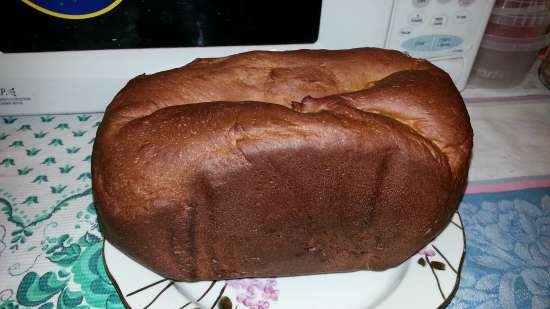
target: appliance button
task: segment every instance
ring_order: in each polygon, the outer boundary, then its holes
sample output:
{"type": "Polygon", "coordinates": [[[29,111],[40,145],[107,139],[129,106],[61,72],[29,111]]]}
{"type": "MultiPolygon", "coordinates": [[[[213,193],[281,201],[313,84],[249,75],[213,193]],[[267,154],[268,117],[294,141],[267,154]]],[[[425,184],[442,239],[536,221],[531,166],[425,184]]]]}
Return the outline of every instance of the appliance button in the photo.
{"type": "Polygon", "coordinates": [[[431,51],[434,39],[434,36],[430,35],[423,35],[425,36],[421,36],[414,38],[412,38],[406,41],[402,44],[402,47],[407,50],[414,52],[422,52],[431,51]]]}
{"type": "Polygon", "coordinates": [[[432,23],[431,23],[433,27],[437,27],[437,28],[445,26],[447,22],[447,17],[444,15],[435,15],[432,19],[432,23]]]}
{"type": "Polygon", "coordinates": [[[417,8],[422,8],[426,7],[429,4],[430,0],[413,0],[413,5],[417,8]]]}
{"type": "Polygon", "coordinates": [[[459,5],[465,7],[465,6],[469,6],[475,2],[475,0],[459,0],[459,5]]]}
{"type": "Polygon", "coordinates": [[[412,28],[408,27],[404,27],[399,30],[399,34],[402,36],[407,37],[405,36],[410,36],[412,33],[412,28]]]}
{"type": "Polygon", "coordinates": [[[412,26],[417,26],[423,24],[424,20],[424,18],[422,14],[420,13],[416,13],[409,16],[409,24],[414,25],[412,26]]]}
{"type": "Polygon", "coordinates": [[[463,43],[461,42],[464,41],[460,37],[452,35],[438,35],[434,37],[433,51],[438,51],[450,49],[458,46],[463,43]]]}
{"type": "Polygon", "coordinates": [[[466,23],[469,21],[470,17],[470,15],[468,11],[464,10],[461,10],[455,13],[455,21],[460,24],[466,23]]]}

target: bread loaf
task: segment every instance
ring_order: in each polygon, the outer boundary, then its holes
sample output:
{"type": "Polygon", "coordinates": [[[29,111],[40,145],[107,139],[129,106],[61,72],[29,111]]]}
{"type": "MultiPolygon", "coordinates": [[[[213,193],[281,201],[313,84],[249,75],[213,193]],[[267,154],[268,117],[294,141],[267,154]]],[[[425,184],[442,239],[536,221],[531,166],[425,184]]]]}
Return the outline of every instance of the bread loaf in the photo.
{"type": "Polygon", "coordinates": [[[472,147],[472,130],[462,98],[447,74],[427,61],[415,59],[395,51],[369,48],[346,50],[255,51],[222,58],[196,60],[180,68],[134,78],[116,96],[107,108],[94,145],[92,163],[93,191],[104,237],[128,255],[166,278],[182,281],[211,280],[247,277],[283,276],[361,270],[383,270],[398,265],[425,246],[446,227],[456,209],[464,188],[472,147]]]}

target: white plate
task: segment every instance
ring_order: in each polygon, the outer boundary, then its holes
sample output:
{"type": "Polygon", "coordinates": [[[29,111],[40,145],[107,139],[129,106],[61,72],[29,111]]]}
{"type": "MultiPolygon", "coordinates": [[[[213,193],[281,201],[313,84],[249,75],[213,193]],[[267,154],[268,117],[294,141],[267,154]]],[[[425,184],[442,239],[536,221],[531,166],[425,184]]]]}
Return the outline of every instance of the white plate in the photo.
{"type": "Polygon", "coordinates": [[[132,260],[105,240],[104,253],[107,270],[121,298],[127,307],[133,309],[161,309],[198,308],[279,309],[322,309],[326,308],[361,309],[371,308],[382,309],[405,308],[433,309],[445,307],[456,292],[465,251],[465,239],[460,216],[456,213],[447,228],[428,246],[399,266],[382,272],[362,271],[345,273],[276,278],[265,278],[191,283],[173,282],[154,273],[132,260]]]}

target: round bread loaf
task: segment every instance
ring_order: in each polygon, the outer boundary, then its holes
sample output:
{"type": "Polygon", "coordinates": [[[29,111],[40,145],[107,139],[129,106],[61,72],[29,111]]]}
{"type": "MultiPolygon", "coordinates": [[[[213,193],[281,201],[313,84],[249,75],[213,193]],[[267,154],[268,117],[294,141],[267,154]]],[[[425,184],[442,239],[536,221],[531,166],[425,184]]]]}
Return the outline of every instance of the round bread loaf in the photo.
{"type": "Polygon", "coordinates": [[[425,246],[446,227],[456,209],[464,188],[472,147],[472,130],[462,98],[447,74],[427,61],[411,58],[399,52],[372,48],[347,50],[256,51],[216,59],[198,59],[180,68],[134,78],[122,89],[107,108],[94,145],[92,162],[93,190],[103,235],[114,245],[139,262],[165,277],[181,281],[209,280],[248,277],[283,276],[359,270],[383,270],[398,265],[425,246]]]}

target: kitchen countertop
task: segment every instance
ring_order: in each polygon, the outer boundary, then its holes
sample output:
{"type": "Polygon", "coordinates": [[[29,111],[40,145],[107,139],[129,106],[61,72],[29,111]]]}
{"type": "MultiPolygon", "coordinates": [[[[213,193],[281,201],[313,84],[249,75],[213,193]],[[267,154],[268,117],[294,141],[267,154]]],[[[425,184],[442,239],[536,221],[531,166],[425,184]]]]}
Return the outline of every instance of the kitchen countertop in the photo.
{"type": "MultiPolygon", "coordinates": [[[[90,186],[90,171],[91,149],[102,114],[76,115],[6,116],[0,119],[0,279],[0,308],[124,308],[105,271],[102,256],[102,237],[97,224],[90,186]]],[[[459,208],[464,224],[467,242],[467,251],[458,292],[448,308],[456,309],[483,308],[550,308],[550,91],[539,89],[513,97],[505,91],[488,92],[473,88],[464,92],[475,133],[475,145],[467,192],[459,208]]],[[[248,308],[242,304],[238,308],[248,308]]]]}

